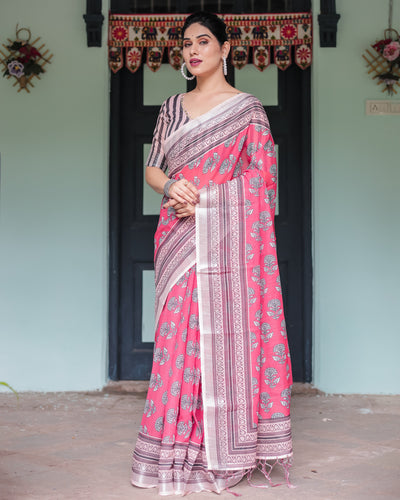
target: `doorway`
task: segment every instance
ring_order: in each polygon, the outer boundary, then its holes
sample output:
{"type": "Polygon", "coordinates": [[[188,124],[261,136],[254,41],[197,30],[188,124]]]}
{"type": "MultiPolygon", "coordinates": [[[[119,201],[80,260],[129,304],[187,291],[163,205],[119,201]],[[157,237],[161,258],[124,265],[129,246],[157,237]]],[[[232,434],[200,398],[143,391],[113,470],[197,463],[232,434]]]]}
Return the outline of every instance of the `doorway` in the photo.
{"type": "MultiPolygon", "coordinates": [[[[144,182],[144,166],[161,102],[170,95],[190,90],[192,84],[185,81],[166,61],[155,74],[143,63],[134,75],[124,68],[111,76],[110,155],[110,314],[109,375],[112,380],[149,380],[152,365],[154,326],[154,306],[153,237],[156,228],[161,197],[152,192],[144,182]]],[[[311,238],[311,142],[310,69],[302,70],[293,65],[283,71],[271,65],[263,72],[259,72],[251,63],[239,70],[230,67],[228,79],[241,90],[255,94],[263,103],[270,121],[278,156],[278,200],[275,220],[279,262],[289,343],[292,359],[294,381],[311,382],[312,295],[311,238]]],[[[157,1],[111,0],[111,13],[178,12],[191,12],[200,8],[216,12],[303,12],[311,9],[309,0],[232,1],[206,2],[179,1],[172,6],[170,1],[157,1]]]]}

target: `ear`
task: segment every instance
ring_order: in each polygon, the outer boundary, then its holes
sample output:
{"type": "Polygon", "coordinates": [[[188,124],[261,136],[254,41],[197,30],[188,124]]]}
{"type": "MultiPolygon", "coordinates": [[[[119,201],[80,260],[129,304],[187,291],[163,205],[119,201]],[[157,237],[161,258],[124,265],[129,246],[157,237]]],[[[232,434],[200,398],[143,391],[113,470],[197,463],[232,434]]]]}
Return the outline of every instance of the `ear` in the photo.
{"type": "Polygon", "coordinates": [[[227,58],[229,54],[231,46],[229,42],[227,40],[222,46],[222,51],[223,57],[227,58]]]}

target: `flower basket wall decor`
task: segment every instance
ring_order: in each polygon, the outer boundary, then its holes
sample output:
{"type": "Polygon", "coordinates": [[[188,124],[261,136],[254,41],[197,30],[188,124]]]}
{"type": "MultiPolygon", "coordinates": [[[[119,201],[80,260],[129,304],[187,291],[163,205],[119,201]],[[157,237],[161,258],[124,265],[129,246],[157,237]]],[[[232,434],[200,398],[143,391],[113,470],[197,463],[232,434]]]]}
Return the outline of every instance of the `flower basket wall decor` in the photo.
{"type": "Polygon", "coordinates": [[[44,66],[49,63],[53,55],[48,50],[44,50],[45,44],[38,46],[37,45],[41,37],[37,38],[30,44],[31,34],[30,29],[24,28],[19,29],[17,24],[16,33],[16,40],[12,40],[8,39],[9,45],[2,44],[7,53],[3,52],[0,48],[0,55],[2,58],[0,61],[4,68],[3,76],[9,78],[15,79],[13,86],[19,85],[18,92],[23,89],[29,93],[30,91],[29,87],[34,87],[32,81],[34,77],[40,79],[40,74],[45,72],[44,66]],[[20,38],[20,33],[24,31],[29,35],[26,39],[20,38]]]}
{"type": "Polygon", "coordinates": [[[397,94],[396,87],[400,87],[400,40],[399,33],[393,29],[388,29],[384,31],[384,38],[371,45],[373,52],[368,48],[362,56],[367,63],[368,68],[368,74],[372,74],[373,79],[377,79],[377,85],[384,84],[382,92],[387,91],[389,95],[397,94]]]}

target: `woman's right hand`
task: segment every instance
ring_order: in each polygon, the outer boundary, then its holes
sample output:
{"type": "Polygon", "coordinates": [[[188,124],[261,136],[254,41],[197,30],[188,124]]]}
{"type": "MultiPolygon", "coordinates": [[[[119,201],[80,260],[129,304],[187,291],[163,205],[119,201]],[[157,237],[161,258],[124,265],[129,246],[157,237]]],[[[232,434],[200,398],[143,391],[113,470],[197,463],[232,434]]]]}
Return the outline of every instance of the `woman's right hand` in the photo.
{"type": "MultiPolygon", "coordinates": [[[[199,200],[199,193],[197,189],[191,182],[186,179],[181,179],[173,183],[169,188],[169,198],[173,199],[180,203],[188,203],[192,205],[196,205],[199,200]]],[[[168,202],[164,205],[168,208],[168,202]]]]}

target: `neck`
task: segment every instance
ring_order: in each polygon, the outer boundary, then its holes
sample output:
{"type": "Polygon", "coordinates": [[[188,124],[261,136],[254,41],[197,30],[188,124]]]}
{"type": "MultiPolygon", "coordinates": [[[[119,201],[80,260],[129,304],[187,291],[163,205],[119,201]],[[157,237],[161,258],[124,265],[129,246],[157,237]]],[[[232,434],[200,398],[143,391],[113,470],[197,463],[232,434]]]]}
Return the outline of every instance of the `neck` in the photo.
{"type": "Polygon", "coordinates": [[[199,93],[208,94],[214,93],[223,90],[225,90],[230,87],[224,76],[221,71],[217,71],[210,75],[206,75],[197,77],[196,89],[199,93]]]}

